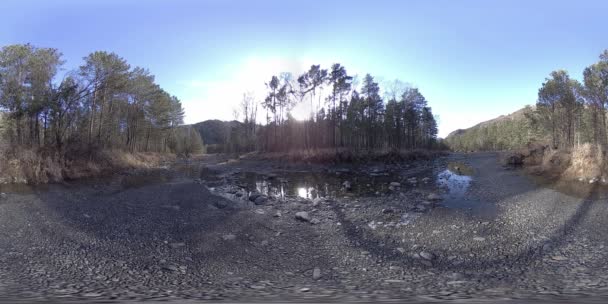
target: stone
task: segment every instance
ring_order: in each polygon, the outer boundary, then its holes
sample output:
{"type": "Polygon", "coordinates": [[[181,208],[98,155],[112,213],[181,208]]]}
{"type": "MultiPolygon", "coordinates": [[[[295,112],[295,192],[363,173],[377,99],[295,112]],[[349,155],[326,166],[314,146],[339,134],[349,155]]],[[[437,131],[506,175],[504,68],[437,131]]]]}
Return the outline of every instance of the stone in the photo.
{"type": "Polygon", "coordinates": [[[6,193],[0,193],[0,199],[4,199],[8,196],[7,195],[6,193]]]}
{"type": "Polygon", "coordinates": [[[175,243],[171,243],[170,242],[169,247],[174,249],[177,248],[184,247],[185,245],[185,243],[181,242],[173,242],[175,243]]]}
{"type": "Polygon", "coordinates": [[[236,239],[236,235],[232,234],[226,234],[222,236],[222,239],[225,241],[229,241],[234,240],[236,239]]]}
{"type": "Polygon", "coordinates": [[[262,196],[262,194],[258,192],[253,192],[249,195],[248,199],[253,202],[255,202],[256,199],[260,196],[262,196]]]}
{"type": "Polygon", "coordinates": [[[559,255],[555,256],[554,255],[551,259],[555,261],[567,261],[568,259],[567,257],[559,255]]]}
{"type": "Polygon", "coordinates": [[[255,205],[261,205],[265,204],[268,200],[268,197],[264,195],[259,195],[261,196],[257,196],[254,200],[255,205]]]}
{"type": "Polygon", "coordinates": [[[218,208],[218,209],[222,209],[227,207],[228,206],[228,202],[224,200],[218,200],[214,202],[214,206],[218,208]]]}
{"type": "Polygon", "coordinates": [[[162,266],[162,270],[168,271],[172,271],[173,272],[178,270],[178,267],[174,265],[170,264],[168,265],[166,265],[162,266]]]}
{"type": "Polygon", "coordinates": [[[282,215],[281,211],[278,211],[272,216],[277,218],[282,216],[282,215]]]}
{"type": "Polygon", "coordinates": [[[419,254],[423,259],[428,260],[430,261],[435,259],[436,257],[433,253],[426,251],[421,251],[419,254]]]}
{"type": "Polygon", "coordinates": [[[316,225],[320,223],[320,220],[315,218],[313,219],[311,219],[310,222],[311,224],[316,225]]]}
{"type": "Polygon", "coordinates": [[[429,183],[431,180],[431,178],[427,177],[425,177],[420,180],[424,183],[429,183]]]}
{"type": "Polygon", "coordinates": [[[320,204],[324,202],[324,199],[319,197],[316,198],[312,200],[312,205],[313,207],[317,207],[320,204]]]}
{"type": "Polygon", "coordinates": [[[344,181],[342,184],[343,188],[348,191],[352,190],[352,186],[351,182],[347,181],[344,181]]]}
{"type": "Polygon", "coordinates": [[[295,218],[298,220],[306,222],[310,222],[311,221],[310,214],[309,216],[308,212],[302,211],[300,212],[296,212],[295,214],[295,218]]]}
{"type": "Polygon", "coordinates": [[[419,212],[423,212],[427,210],[426,206],[422,204],[418,204],[417,206],[416,204],[415,210],[419,212]]]}
{"type": "Polygon", "coordinates": [[[302,292],[309,292],[310,290],[310,288],[305,288],[307,287],[303,288],[300,288],[299,291],[302,292]]]}
{"type": "Polygon", "coordinates": [[[391,186],[396,188],[401,186],[402,185],[398,182],[390,182],[389,186],[391,186]]]}
{"type": "Polygon", "coordinates": [[[320,279],[322,275],[321,272],[320,268],[316,267],[315,267],[313,271],[313,279],[316,280],[320,279]]]}
{"type": "Polygon", "coordinates": [[[427,200],[432,201],[437,201],[442,200],[442,197],[439,195],[435,193],[432,193],[427,196],[427,200]]]}
{"type": "Polygon", "coordinates": [[[483,237],[474,237],[473,240],[475,241],[482,242],[480,241],[485,241],[485,238],[483,237]]]}
{"type": "Polygon", "coordinates": [[[385,214],[395,213],[393,212],[395,211],[391,208],[384,208],[386,209],[382,209],[382,213],[385,214]]]}

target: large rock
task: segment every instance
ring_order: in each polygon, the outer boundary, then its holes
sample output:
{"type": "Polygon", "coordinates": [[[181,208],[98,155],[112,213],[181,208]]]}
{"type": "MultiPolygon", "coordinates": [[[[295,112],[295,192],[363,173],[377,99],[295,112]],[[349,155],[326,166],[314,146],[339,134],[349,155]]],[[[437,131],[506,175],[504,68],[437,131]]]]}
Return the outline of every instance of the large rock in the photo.
{"type": "Polygon", "coordinates": [[[310,222],[311,221],[310,214],[309,216],[308,212],[303,211],[295,213],[295,218],[298,220],[306,222],[310,222]]]}
{"type": "Polygon", "coordinates": [[[259,197],[263,195],[264,194],[262,194],[258,192],[254,192],[250,193],[250,194],[248,198],[250,201],[255,202],[255,200],[259,197]]]}
{"type": "Polygon", "coordinates": [[[261,196],[256,197],[254,201],[255,205],[261,205],[265,204],[268,200],[268,197],[264,195],[259,195],[261,196]]]}
{"type": "Polygon", "coordinates": [[[218,208],[218,209],[222,209],[227,207],[228,206],[228,202],[225,200],[221,199],[214,201],[214,206],[218,208]]]}

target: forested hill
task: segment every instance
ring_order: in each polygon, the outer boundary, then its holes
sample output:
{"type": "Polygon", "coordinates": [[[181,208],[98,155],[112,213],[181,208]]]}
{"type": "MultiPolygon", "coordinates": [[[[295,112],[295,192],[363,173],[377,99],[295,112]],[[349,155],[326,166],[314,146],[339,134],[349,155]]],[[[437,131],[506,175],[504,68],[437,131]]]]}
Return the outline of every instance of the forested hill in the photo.
{"type": "Polygon", "coordinates": [[[212,119],[199,122],[192,125],[201,135],[204,145],[224,145],[229,141],[230,137],[231,130],[234,128],[238,128],[242,123],[235,120],[231,121],[224,121],[216,119],[212,119]]]}
{"type": "Polygon", "coordinates": [[[519,148],[532,141],[545,139],[546,134],[540,131],[535,122],[535,111],[533,106],[527,106],[508,115],[502,115],[496,118],[482,122],[468,129],[461,129],[453,131],[446,137],[445,141],[452,150],[459,151],[478,151],[501,150],[510,150],[519,148]]]}

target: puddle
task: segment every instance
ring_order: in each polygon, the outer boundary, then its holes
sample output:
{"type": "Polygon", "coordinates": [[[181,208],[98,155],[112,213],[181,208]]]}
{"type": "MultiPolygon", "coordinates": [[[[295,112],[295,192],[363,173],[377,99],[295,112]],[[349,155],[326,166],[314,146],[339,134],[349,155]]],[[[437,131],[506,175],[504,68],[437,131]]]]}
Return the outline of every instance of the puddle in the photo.
{"type": "Polygon", "coordinates": [[[395,179],[385,175],[375,176],[371,176],[347,174],[332,174],[316,172],[285,172],[280,174],[280,176],[273,174],[266,175],[248,172],[238,174],[239,183],[249,191],[256,191],[266,195],[271,195],[279,197],[298,197],[312,199],[319,197],[364,196],[372,196],[388,192],[390,181],[395,179]],[[351,188],[348,192],[342,184],[346,181],[350,182],[351,188]]]}
{"type": "Polygon", "coordinates": [[[608,185],[603,184],[598,182],[594,183],[567,180],[557,179],[550,179],[545,177],[532,175],[533,176],[529,176],[537,186],[550,189],[567,195],[573,197],[581,199],[588,199],[595,200],[608,198],[608,185]]]}
{"type": "Polygon", "coordinates": [[[40,185],[20,184],[0,184],[0,193],[4,193],[25,194],[31,194],[36,193],[40,191],[44,191],[48,189],[48,185],[44,184],[40,185]]]}
{"type": "Polygon", "coordinates": [[[447,191],[443,198],[441,205],[447,208],[460,209],[476,215],[485,216],[493,216],[497,214],[497,206],[493,203],[489,203],[473,199],[467,193],[471,185],[475,173],[474,169],[464,163],[456,162],[452,162],[448,164],[448,168],[438,173],[436,181],[437,185],[447,191]]]}

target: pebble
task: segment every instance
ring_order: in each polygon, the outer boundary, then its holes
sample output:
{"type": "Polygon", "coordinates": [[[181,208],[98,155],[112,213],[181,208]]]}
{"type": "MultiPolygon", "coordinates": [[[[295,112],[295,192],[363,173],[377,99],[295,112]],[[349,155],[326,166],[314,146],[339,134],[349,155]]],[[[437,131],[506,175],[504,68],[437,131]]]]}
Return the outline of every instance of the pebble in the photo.
{"type": "Polygon", "coordinates": [[[177,248],[184,247],[185,245],[185,243],[181,242],[173,242],[175,243],[171,243],[170,242],[169,247],[174,249],[177,248]]]}
{"type": "Polygon", "coordinates": [[[226,241],[234,240],[236,239],[236,235],[232,234],[227,234],[222,236],[222,239],[226,241]]]}
{"type": "Polygon", "coordinates": [[[433,253],[425,251],[422,251],[419,253],[420,257],[421,257],[426,260],[434,260],[436,257],[433,253]]]}
{"type": "Polygon", "coordinates": [[[320,268],[316,267],[315,269],[314,267],[313,274],[313,279],[316,280],[320,279],[322,275],[321,272],[320,268]]]}

